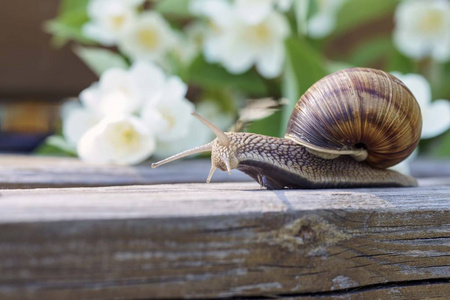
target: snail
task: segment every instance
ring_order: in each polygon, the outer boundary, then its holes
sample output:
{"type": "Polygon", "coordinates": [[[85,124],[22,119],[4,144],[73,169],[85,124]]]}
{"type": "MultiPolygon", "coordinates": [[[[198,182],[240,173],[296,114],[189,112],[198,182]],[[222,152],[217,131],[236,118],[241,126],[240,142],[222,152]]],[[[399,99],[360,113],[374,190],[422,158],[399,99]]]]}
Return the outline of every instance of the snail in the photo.
{"type": "Polygon", "coordinates": [[[401,162],[411,154],[419,142],[422,124],[420,107],[409,89],[397,78],[380,70],[365,68],[350,68],[333,73],[316,82],[299,99],[289,120],[284,138],[273,137],[243,132],[224,132],[195,112],[193,114],[214,132],[217,138],[209,143],[180,153],[153,164],[153,168],[192,154],[211,151],[212,166],[207,181],[208,183],[217,168],[230,174],[232,169],[238,169],[269,189],[298,188],[380,187],[417,186],[417,179],[386,168],[401,162]]]}

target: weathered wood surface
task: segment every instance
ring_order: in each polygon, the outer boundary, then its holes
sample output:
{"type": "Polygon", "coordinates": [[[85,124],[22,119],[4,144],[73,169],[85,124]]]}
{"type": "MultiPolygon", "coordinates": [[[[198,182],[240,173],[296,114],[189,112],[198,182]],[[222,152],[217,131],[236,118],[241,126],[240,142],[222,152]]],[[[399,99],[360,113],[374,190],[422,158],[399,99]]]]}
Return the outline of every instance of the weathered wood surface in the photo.
{"type": "MultiPolygon", "coordinates": [[[[75,187],[132,185],[143,184],[205,182],[211,165],[209,159],[184,160],[175,162],[156,169],[151,169],[149,163],[137,166],[130,166],[98,165],[88,164],[74,158],[10,155],[0,155],[0,188],[28,188],[51,187],[75,187]]],[[[422,159],[412,162],[411,167],[412,176],[420,177],[441,177],[450,178],[450,160],[443,161],[422,159]]],[[[230,177],[226,172],[217,171],[214,175],[213,182],[222,182],[252,181],[247,175],[235,170],[230,177]]]]}
{"type": "Polygon", "coordinates": [[[261,190],[256,183],[181,184],[114,187],[19,190],[0,190],[0,299],[119,299],[245,297],[273,297],[307,299],[325,298],[392,299],[448,299],[450,292],[450,185],[434,185],[429,182],[418,188],[273,191],[261,190]]]}
{"type": "MultiPolygon", "coordinates": [[[[75,158],[15,155],[0,155],[0,188],[28,188],[51,187],[74,187],[127,185],[190,182],[205,182],[210,168],[210,163],[209,159],[183,160],[152,170],[149,163],[135,166],[98,165],[85,163],[75,158]]],[[[212,179],[219,182],[250,181],[250,177],[240,172],[236,171],[229,175],[224,172],[217,172],[212,179]]]]}

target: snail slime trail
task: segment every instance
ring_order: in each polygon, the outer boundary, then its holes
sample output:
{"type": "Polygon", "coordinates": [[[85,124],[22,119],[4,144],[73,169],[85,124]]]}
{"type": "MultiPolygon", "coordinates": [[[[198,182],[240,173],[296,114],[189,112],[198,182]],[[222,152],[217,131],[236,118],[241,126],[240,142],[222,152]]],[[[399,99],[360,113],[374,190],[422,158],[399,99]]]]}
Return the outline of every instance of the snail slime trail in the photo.
{"type": "Polygon", "coordinates": [[[422,125],[420,107],[409,89],[397,78],[380,70],[365,68],[350,68],[328,75],[311,86],[299,99],[289,120],[287,130],[284,138],[273,137],[250,133],[232,132],[224,132],[207,120],[194,112],[195,116],[213,131],[217,137],[212,142],[183,152],[151,165],[153,168],[192,154],[211,151],[211,168],[207,181],[208,183],[217,168],[230,174],[232,169],[237,169],[247,174],[261,185],[270,189],[297,188],[380,187],[397,187],[417,186],[417,181],[412,177],[401,174],[388,168],[406,159],[413,151],[419,142],[422,125]]]}

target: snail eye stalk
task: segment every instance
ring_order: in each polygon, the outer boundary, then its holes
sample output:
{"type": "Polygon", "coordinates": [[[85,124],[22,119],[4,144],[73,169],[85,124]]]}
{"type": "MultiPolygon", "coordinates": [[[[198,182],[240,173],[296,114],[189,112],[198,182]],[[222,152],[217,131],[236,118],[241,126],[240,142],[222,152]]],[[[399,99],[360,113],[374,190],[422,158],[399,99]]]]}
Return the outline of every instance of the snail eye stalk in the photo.
{"type": "MultiPolygon", "coordinates": [[[[167,158],[158,162],[152,164],[152,168],[155,168],[165,164],[179,159],[188,156],[195,154],[207,152],[212,152],[212,141],[210,143],[190,149],[174,155],[167,158]]],[[[230,142],[229,139],[223,131],[206,119],[197,113],[194,110],[191,114],[203,123],[209,128],[210,128],[217,137],[220,145],[224,146],[228,146],[230,142]]],[[[213,166],[208,177],[208,181],[210,180],[215,170],[213,166]]]]}

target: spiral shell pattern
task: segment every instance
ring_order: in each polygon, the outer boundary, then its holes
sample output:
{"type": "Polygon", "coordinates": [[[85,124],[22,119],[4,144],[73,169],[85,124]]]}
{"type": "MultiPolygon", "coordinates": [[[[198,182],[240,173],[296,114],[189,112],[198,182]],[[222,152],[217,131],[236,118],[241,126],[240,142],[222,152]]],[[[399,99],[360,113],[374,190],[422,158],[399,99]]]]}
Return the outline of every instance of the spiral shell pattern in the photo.
{"type": "Polygon", "coordinates": [[[409,89],[397,78],[380,70],[365,68],[350,68],[329,75],[318,81],[305,92],[298,101],[289,121],[285,137],[294,141],[317,153],[328,155],[352,155],[356,157],[365,158],[368,164],[377,168],[387,168],[400,162],[410,155],[416,147],[420,138],[422,123],[420,107],[409,89]]]}

